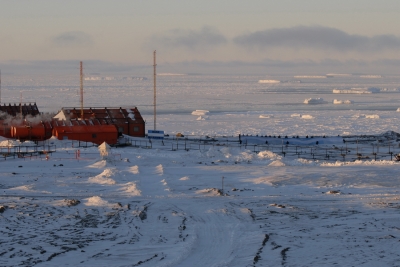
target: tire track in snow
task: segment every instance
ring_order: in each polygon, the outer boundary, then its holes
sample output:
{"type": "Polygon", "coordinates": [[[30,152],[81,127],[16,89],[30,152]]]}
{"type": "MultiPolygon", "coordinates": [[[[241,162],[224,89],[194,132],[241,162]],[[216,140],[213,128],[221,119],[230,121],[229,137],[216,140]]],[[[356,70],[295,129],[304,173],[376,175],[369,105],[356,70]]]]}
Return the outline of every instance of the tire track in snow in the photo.
{"type": "Polygon", "coordinates": [[[194,227],[196,236],[186,254],[182,256],[182,259],[173,266],[245,266],[253,261],[254,255],[254,246],[259,242],[261,236],[259,231],[253,231],[249,225],[244,223],[245,220],[248,223],[252,219],[246,214],[238,214],[240,211],[222,203],[221,207],[217,207],[211,202],[204,205],[193,206],[185,209],[191,215],[187,227],[194,227]],[[208,207],[215,207],[212,209],[205,209],[208,207]]]}
{"type": "Polygon", "coordinates": [[[140,181],[139,186],[140,184],[140,189],[142,196],[151,197],[160,197],[167,196],[169,191],[167,180],[164,174],[164,165],[160,164],[156,166],[136,166],[135,170],[137,171],[137,175],[140,181]],[[140,172],[138,171],[140,167],[140,172]]]}

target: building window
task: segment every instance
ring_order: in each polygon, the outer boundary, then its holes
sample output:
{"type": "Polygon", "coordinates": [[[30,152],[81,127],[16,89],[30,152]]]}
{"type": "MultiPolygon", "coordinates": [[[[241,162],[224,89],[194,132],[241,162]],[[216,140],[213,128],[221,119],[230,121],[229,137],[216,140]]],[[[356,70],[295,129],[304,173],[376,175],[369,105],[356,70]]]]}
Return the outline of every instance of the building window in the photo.
{"type": "Polygon", "coordinates": [[[135,131],[133,132],[139,132],[139,127],[137,126],[135,126],[133,130],[135,131]]]}
{"type": "Polygon", "coordinates": [[[97,134],[92,134],[92,138],[97,138],[97,134]]]}

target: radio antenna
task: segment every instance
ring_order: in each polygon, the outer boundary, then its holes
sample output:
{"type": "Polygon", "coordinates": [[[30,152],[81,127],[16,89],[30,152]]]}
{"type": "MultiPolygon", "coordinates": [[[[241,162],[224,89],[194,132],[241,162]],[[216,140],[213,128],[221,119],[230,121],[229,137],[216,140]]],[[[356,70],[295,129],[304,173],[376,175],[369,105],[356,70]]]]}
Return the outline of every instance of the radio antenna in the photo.
{"type": "Polygon", "coordinates": [[[155,49],[153,53],[154,59],[154,65],[153,63],[154,70],[154,104],[153,102],[154,106],[154,130],[156,130],[156,65],[157,67],[156,62],[156,51],[155,49]]]}

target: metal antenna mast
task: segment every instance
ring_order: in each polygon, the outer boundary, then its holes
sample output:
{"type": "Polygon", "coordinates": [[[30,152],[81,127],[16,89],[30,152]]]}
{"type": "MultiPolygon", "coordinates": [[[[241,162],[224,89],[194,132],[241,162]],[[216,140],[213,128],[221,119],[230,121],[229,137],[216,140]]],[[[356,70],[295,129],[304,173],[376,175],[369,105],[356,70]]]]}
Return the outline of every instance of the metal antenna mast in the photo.
{"type": "Polygon", "coordinates": [[[22,91],[20,91],[20,112],[21,118],[23,118],[22,105],[22,91]]]}
{"type": "Polygon", "coordinates": [[[81,118],[83,121],[83,64],[81,60],[80,63],[80,96],[81,112],[81,118]]]}
{"type": "Polygon", "coordinates": [[[156,51],[155,49],[153,53],[154,59],[154,65],[153,63],[154,71],[154,104],[153,102],[154,106],[154,130],[156,130],[156,51]]]}
{"type": "Polygon", "coordinates": [[[0,104],[1,102],[1,69],[0,71],[0,104]]]}

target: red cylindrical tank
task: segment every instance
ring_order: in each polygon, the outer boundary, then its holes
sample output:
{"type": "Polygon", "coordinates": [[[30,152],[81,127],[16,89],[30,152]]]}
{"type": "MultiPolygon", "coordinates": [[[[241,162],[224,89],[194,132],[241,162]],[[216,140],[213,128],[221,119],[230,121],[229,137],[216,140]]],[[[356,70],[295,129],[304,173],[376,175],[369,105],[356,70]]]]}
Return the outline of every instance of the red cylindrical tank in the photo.
{"type": "Polygon", "coordinates": [[[11,131],[11,135],[13,138],[25,140],[45,140],[45,131],[44,126],[40,124],[41,125],[29,126],[12,126],[11,131]]]}

